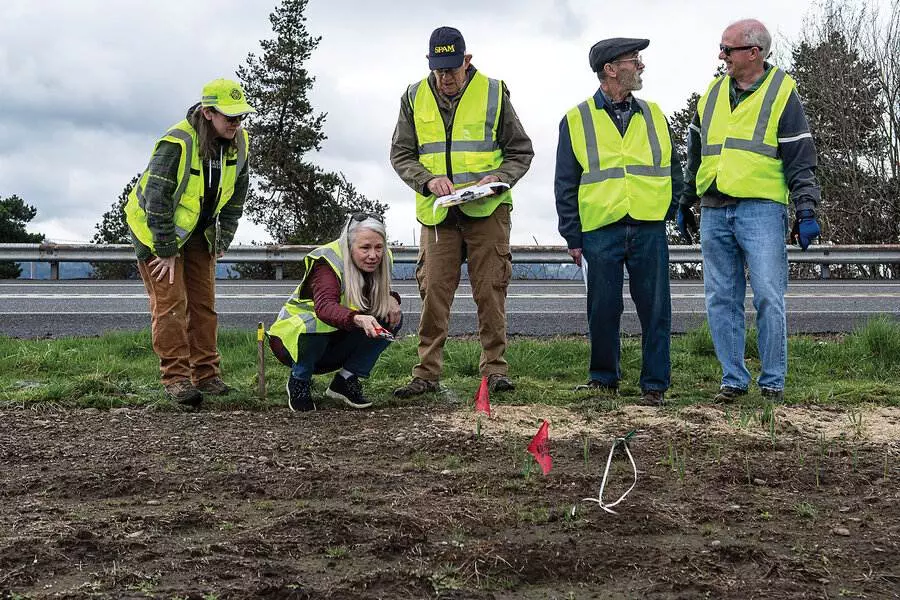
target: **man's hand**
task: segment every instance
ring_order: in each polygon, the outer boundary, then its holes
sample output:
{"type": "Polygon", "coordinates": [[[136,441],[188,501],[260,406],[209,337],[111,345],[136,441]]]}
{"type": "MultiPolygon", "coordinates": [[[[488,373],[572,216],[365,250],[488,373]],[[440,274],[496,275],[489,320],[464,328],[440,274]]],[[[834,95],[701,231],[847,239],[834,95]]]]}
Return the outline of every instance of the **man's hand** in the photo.
{"type": "Polygon", "coordinates": [[[446,176],[440,176],[432,179],[427,182],[427,187],[430,192],[436,196],[439,197],[448,195],[454,193],[454,185],[446,176]]]}
{"type": "Polygon", "coordinates": [[[157,281],[162,281],[168,273],[169,284],[173,285],[175,281],[175,267],[177,255],[169,257],[155,257],[147,263],[151,270],[151,276],[155,277],[157,281]]]}
{"type": "Polygon", "coordinates": [[[676,218],[676,225],[679,232],[688,244],[693,244],[694,236],[698,233],[699,229],[696,219],[689,205],[683,204],[679,204],[678,211],[676,218]]]}
{"type": "MultiPolygon", "coordinates": [[[[494,175],[487,175],[477,182],[476,186],[479,186],[491,183],[495,183],[500,182],[499,176],[494,175]]],[[[496,193],[493,189],[490,195],[496,193]]]]}
{"type": "Polygon", "coordinates": [[[573,260],[576,265],[581,266],[582,264],[582,248],[577,248],[575,249],[568,249],[568,253],[573,260]]]}
{"type": "Polygon", "coordinates": [[[389,302],[389,309],[387,317],[387,321],[391,328],[395,328],[400,322],[402,313],[398,301],[391,295],[389,302]]]}
{"type": "Polygon", "coordinates": [[[790,237],[793,244],[796,243],[805,251],[815,238],[819,237],[820,233],[820,227],[815,217],[814,211],[810,209],[797,211],[790,237]]]}

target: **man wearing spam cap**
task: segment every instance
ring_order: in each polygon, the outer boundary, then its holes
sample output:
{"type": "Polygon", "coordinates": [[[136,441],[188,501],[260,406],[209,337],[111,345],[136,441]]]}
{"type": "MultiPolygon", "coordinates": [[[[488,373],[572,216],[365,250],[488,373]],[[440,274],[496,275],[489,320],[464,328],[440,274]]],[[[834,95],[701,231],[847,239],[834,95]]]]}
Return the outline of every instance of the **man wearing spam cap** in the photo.
{"type": "Polygon", "coordinates": [[[507,190],[451,208],[435,207],[435,199],[470,185],[500,182],[513,186],[527,171],[533,156],[532,145],[511,104],[508,89],[502,81],[485,76],[472,65],[462,34],[453,27],[439,27],[431,34],[427,57],[431,74],[409,86],[401,98],[400,112],[391,147],[391,162],[398,175],[416,194],[416,219],[422,224],[417,279],[423,303],[419,330],[418,363],[414,368],[412,382],[394,391],[397,396],[406,398],[437,390],[442,368],[444,342],[448,334],[450,309],[460,278],[461,264],[466,261],[478,318],[482,351],[479,368],[481,375],[488,378],[491,391],[511,390],[514,386],[507,375],[505,298],[512,267],[509,246],[512,194],[507,190]]]}
{"type": "Polygon", "coordinates": [[[640,52],[649,46],[648,39],[612,38],[597,42],[589,51],[589,64],[601,83],[595,94],[570,110],[561,121],[556,165],[555,192],[560,232],[575,263],[586,269],[587,305],[591,347],[588,384],[579,387],[604,395],[616,395],[620,379],[620,326],[624,269],[628,270],[630,291],[642,327],[642,367],[640,376],[641,404],[661,406],[670,381],[670,352],[671,306],[668,270],[668,253],[665,220],[674,216],[684,179],[665,116],[656,104],[634,97],[631,93],[641,89],[644,66],[640,52]]]}
{"type": "Polygon", "coordinates": [[[173,125],[157,142],[148,166],[131,192],[125,208],[126,217],[137,255],[139,270],[150,299],[152,345],[160,360],[161,381],[168,397],[187,406],[199,406],[203,394],[222,395],[230,389],[220,377],[215,305],[215,261],[225,253],[233,238],[242,213],[249,182],[249,136],[241,124],[243,116],[257,111],[248,104],[240,84],[231,80],[217,79],[203,86],[200,100],[188,109],[186,118],[173,125]]]}

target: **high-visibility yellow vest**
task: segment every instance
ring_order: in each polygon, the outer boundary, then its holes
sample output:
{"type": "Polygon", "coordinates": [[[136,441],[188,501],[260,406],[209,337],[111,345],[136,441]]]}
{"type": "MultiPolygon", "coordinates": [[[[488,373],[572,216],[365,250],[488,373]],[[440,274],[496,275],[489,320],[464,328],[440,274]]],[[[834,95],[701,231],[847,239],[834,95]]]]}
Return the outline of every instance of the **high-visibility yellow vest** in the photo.
{"type": "MultiPolygon", "coordinates": [[[[502,82],[476,72],[466,87],[454,112],[451,135],[449,141],[437,102],[426,78],[408,87],[407,94],[413,111],[420,163],[434,175],[448,175],[448,163],[452,174],[451,179],[456,189],[472,185],[499,168],[503,160],[503,155],[498,143],[497,134],[502,104],[502,82]]],[[[460,209],[470,217],[488,217],[502,203],[512,204],[511,192],[507,190],[502,193],[493,195],[461,205],[460,209]]],[[[434,208],[435,195],[426,196],[416,192],[416,214],[418,221],[429,226],[438,224],[446,218],[447,208],[434,208]]]]}
{"type": "MultiPolygon", "coordinates": [[[[196,131],[186,119],[173,126],[156,144],[154,153],[162,141],[180,145],[182,159],[177,172],[177,187],[173,197],[175,205],[174,221],[179,249],[185,243],[199,221],[204,193],[204,178],[196,131]]],[[[239,128],[237,139],[237,152],[224,155],[220,174],[218,200],[213,215],[218,215],[224,205],[232,198],[237,177],[247,160],[249,144],[249,136],[245,129],[239,128]]],[[[152,234],[147,224],[144,193],[150,174],[148,167],[130,193],[125,207],[126,221],[137,239],[155,253],[152,234]]],[[[208,244],[212,244],[210,237],[205,231],[208,244]]],[[[216,250],[210,246],[211,253],[216,250]]]]}
{"type": "Polygon", "coordinates": [[[720,192],[737,198],[761,198],[788,204],[789,189],[785,180],[782,161],[778,156],[778,124],[790,96],[796,85],[794,80],[780,69],[772,67],[759,88],[738,104],[732,112],[729,95],[731,78],[726,76],[715,79],[698,103],[697,111],[701,122],[701,163],[696,176],[697,194],[702,196],[714,182],[720,192]]]}
{"type": "MultiPolygon", "coordinates": [[[[299,284],[280,311],[276,320],[269,329],[269,334],[280,338],[284,346],[290,354],[295,363],[298,359],[298,343],[300,335],[329,333],[338,330],[317,317],[313,299],[300,297],[301,290],[312,272],[314,264],[317,260],[324,259],[336,274],[341,288],[340,304],[352,310],[360,310],[357,306],[350,304],[346,299],[345,294],[343,257],[339,242],[335,240],[311,251],[304,259],[304,272],[299,284]]],[[[389,249],[385,249],[389,256],[387,268],[392,269],[393,260],[389,249]]]]}
{"type": "Polygon", "coordinates": [[[665,117],[656,103],[635,99],[641,110],[631,116],[625,135],[622,136],[605,109],[597,108],[593,96],[567,112],[566,116],[573,153],[581,166],[582,172],[578,193],[579,214],[583,231],[591,231],[617,221],[627,215],[639,220],[660,221],[664,219],[672,200],[671,159],[671,142],[665,117]]]}

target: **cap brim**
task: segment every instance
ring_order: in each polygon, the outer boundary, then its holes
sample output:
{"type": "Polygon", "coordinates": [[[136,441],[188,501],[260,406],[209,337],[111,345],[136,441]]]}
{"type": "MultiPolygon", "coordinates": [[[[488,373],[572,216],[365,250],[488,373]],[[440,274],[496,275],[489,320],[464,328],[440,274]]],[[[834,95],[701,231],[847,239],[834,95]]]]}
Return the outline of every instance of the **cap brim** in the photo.
{"type": "Polygon", "coordinates": [[[232,117],[240,116],[258,112],[253,107],[246,103],[243,104],[231,105],[227,107],[217,106],[213,106],[213,108],[225,116],[232,117]]]}
{"type": "Polygon", "coordinates": [[[453,69],[461,67],[464,62],[465,55],[450,55],[448,56],[439,56],[433,57],[429,56],[429,68],[432,70],[447,69],[453,69]]]}

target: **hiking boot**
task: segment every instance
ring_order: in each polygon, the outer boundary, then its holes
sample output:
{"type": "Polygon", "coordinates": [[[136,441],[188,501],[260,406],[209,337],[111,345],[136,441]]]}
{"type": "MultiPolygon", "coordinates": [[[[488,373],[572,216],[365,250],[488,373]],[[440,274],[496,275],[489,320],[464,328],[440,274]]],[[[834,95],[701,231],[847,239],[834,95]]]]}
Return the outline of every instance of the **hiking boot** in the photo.
{"type": "Polygon", "coordinates": [[[783,402],[784,398],[783,390],[774,388],[760,387],[760,392],[763,399],[774,403],[778,403],[783,402]]]}
{"type": "Polygon", "coordinates": [[[345,378],[337,372],[325,394],[330,397],[341,400],[347,405],[356,409],[363,409],[372,406],[372,402],[364,396],[359,378],[355,375],[345,378]]]}
{"type": "Polygon", "coordinates": [[[597,393],[597,395],[606,396],[617,396],[618,392],[618,387],[614,385],[610,386],[603,383],[598,380],[591,379],[585,384],[577,385],[574,389],[574,391],[581,391],[588,390],[597,393]]]}
{"type": "Polygon", "coordinates": [[[719,403],[729,403],[734,401],[739,397],[747,394],[747,390],[745,389],[724,385],[720,387],[719,391],[714,398],[714,402],[719,403]]]}
{"type": "Polygon", "coordinates": [[[411,398],[425,393],[438,392],[440,388],[438,381],[431,381],[418,377],[414,377],[407,385],[395,389],[393,393],[395,397],[404,398],[411,398]]]}
{"type": "Polygon", "coordinates": [[[214,376],[201,382],[196,386],[198,390],[204,394],[213,395],[224,395],[229,393],[232,388],[225,383],[219,376],[214,376]]]}
{"type": "Polygon", "coordinates": [[[664,390],[644,390],[642,393],[638,404],[645,406],[659,407],[665,404],[664,390]]]}
{"type": "Polygon", "coordinates": [[[513,383],[506,374],[493,373],[488,376],[488,385],[490,392],[499,392],[512,391],[516,388],[513,383]]]}
{"type": "Polygon", "coordinates": [[[190,380],[185,378],[177,380],[171,383],[164,385],[165,393],[169,398],[182,405],[194,408],[199,407],[202,401],[202,393],[192,384],[190,380]]]}
{"type": "Polygon", "coordinates": [[[317,410],[312,398],[311,391],[311,381],[298,379],[291,376],[286,385],[288,400],[288,405],[291,410],[295,412],[304,412],[317,410]]]}

